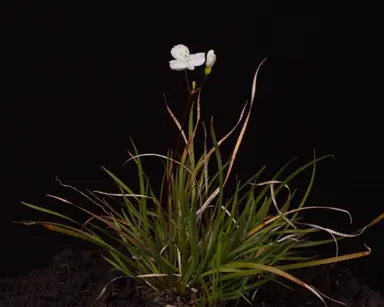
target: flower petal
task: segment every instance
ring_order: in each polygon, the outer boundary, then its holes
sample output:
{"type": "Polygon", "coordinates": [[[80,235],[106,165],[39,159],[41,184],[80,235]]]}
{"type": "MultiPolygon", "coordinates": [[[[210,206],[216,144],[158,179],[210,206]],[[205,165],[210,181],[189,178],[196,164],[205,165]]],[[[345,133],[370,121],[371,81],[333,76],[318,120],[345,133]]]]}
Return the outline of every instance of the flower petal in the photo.
{"type": "Polygon", "coordinates": [[[188,64],[186,61],[175,60],[171,60],[170,62],[169,60],[170,67],[171,69],[176,70],[185,70],[183,69],[187,68],[188,64]]]}
{"type": "Polygon", "coordinates": [[[205,60],[205,53],[199,53],[195,54],[191,54],[189,57],[189,63],[193,65],[194,66],[200,66],[204,64],[205,60]]]}
{"type": "Polygon", "coordinates": [[[171,49],[171,55],[177,60],[184,61],[188,59],[189,55],[189,50],[186,46],[182,44],[179,44],[175,46],[171,49]]]}
{"type": "Polygon", "coordinates": [[[195,65],[194,67],[191,63],[188,62],[188,64],[187,68],[190,70],[194,70],[195,69],[195,65]]]}
{"type": "Polygon", "coordinates": [[[206,66],[209,68],[212,68],[215,63],[217,58],[215,54],[214,50],[209,50],[209,52],[207,54],[206,66]]]}

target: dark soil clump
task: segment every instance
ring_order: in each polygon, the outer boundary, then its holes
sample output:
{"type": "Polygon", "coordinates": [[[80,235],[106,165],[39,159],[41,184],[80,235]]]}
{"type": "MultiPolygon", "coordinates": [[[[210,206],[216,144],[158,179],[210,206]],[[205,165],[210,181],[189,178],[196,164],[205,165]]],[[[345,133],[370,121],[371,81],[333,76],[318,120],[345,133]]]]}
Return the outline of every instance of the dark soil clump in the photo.
{"type": "MultiPolygon", "coordinates": [[[[70,250],[64,250],[53,258],[51,266],[47,269],[34,271],[24,277],[0,280],[0,307],[134,307],[138,306],[143,307],[147,305],[141,296],[136,292],[134,283],[129,278],[120,278],[110,284],[98,302],[94,302],[107,283],[116,277],[120,276],[119,272],[111,271],[109,265],[101,256],[102,251],[98,250],[85,252],[74,252],[70,250]]],[[[349,269],[340,265],[333,265],[297,270],[293,275],[312,285],[324,294],[332,298],[342,302],[351,307],[384,307],[384,300],[380,293],[372,290],[355,278],[349,269]]],[[[292,285],[293,291],[273,282],[260,287],[252,306],[269,307],[298,307],[302,306],[323,307],[324,305],[314,294],[298,286],[292,285]]],[[[329,307],[339,307],[343,305],[326,300],[329,307]]],[[[227,306],[235,305],[228,302],[227,306]]]]}

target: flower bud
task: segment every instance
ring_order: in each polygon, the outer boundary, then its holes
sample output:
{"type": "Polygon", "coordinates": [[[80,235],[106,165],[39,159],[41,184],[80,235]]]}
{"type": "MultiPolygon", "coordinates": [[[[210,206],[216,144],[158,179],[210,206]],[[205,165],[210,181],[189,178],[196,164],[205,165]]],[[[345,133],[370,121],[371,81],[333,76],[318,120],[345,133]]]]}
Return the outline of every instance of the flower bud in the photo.
{"type": "Polygon", "coordinates": [[[210,50],[207,54],[206,59],[205,71],[205,75],[208,76],[210,73],[214,64],[215,64],[217,58],[214,52],[214,50],[210,50]]]}

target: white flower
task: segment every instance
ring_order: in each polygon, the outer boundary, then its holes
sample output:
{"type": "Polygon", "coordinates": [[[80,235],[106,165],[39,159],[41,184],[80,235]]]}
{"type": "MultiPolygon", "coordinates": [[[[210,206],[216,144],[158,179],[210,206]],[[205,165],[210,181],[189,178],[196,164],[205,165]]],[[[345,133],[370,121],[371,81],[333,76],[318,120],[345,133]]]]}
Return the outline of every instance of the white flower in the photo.
{"type": "Polygon", "coordinates": [[[202,53],[190,54],[189,49],[184,45],[180,44],[175,46],[171,49],[171,54],[174,58],[174,60],[169,61],[170,67],[171,69],[176,70],[183,70],[187,68],[190,70],[194,70],[196,66],[200,66],[204,64],[205,60],[205,53],[202,53]]]}
{"type": "Polygon", "coordinates": [[[217,58],[215,54],[214,50],[210,50],[207,54],[206,67],[211,68],[212,68],[215,63],[217,58]]]}

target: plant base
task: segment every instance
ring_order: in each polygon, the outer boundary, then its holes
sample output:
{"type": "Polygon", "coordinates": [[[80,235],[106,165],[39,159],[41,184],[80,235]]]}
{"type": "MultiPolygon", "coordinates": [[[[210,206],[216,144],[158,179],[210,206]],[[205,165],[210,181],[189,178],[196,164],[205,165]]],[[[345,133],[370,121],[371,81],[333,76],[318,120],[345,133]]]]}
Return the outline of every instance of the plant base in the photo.
{"type": "MultiPolygon", "coordinates": [[[[160,306],[154,302],[150,304],[144,301],[142,296],[136,291],[134,283],[128,278],[120,279],[110,284],[100,300],[92,304],[100,293],[105,285],[119,273],[110,271],[109,266],[100,256],[102,251],[98,250],[76,253],[70,250],[64,250],[53,258],[51,266],[47,269],[33,271],[29,275],[15,279],[0,279],[0,307],[7,307],[78,307],[131,307],[160,306]]],[[[309,283],[328,296],[343,302],[352,307],[384,307],[384,299],[380,294],[359,282],[346,267],[339,265],[332,265],[298,270],[294,275],[309,283]]],[[[312,294],[303,288],[292,285],[294,292],[276,283],[270,283],[260,289],[252,306],[275,307],[302,306],[321,307],[325,306],[312,294]]],[[[327,301],[328,307],[343,306],[339,304],[327,301]]],[[[225,306],[233,306],[234,304],[228,302],[225,306]]],[[[242,303],[241,306],[250,306],[242,303]]]]}

